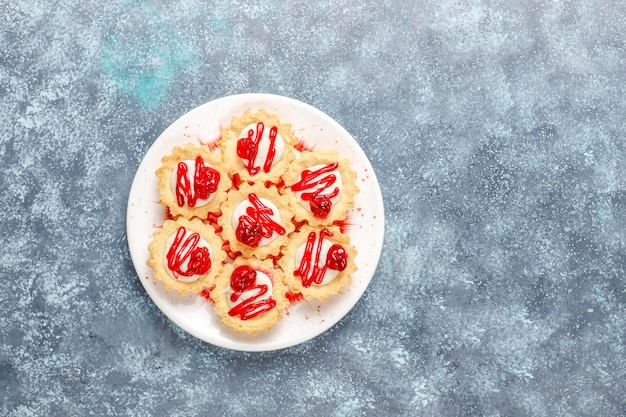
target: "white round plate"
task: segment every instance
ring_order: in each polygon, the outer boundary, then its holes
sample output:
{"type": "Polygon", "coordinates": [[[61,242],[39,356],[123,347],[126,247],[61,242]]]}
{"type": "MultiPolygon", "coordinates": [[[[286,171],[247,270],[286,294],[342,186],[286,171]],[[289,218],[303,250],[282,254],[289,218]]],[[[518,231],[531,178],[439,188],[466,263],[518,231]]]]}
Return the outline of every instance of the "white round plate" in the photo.
{"type": "Polygon", "coordinates": [[[371,164],[352,136],[334,120],[319,110],[294,99],[268,94],[243,94],[216,99],[192,110],[178,119],[161,134],[150,148],[139,167],[131,187],[127,209],[127,235],[131,257],[138,276],[151,299],[167,317],[191,335],[217,346],[240,351],[267,351],[290,347],[313,338],[330,328],[346,315],[355,305],[368,287],[378,263],[383,243],[384,225],[384,213],[381,191],[371,164]],[[160,204],[155,172],[160,166],[162,157],[171,153],[173,147],[191,142],[198,144],[210,143],[220,138],[222,128],[230,125],[232,117],[241,115],[247,109],[254,111],[262,109],[279,116],[281,122],[291,124],[294,135],[308,145],[324,149],[336,149],[342,157],[348,158],[357,174],[357,184],[360,190],[355,199],[355,207],[349,212],[347,233],[358,252],[355,261],[358,267],[351,285],[340,294],[322,303],[316,300],[298,302],[289,306],[282,319],[269,331],[252,336],[236,333],[222,324],[211,303],[198,295],[181,296],[175,291],[167,291],[163,285],[153,279],[152,270],[146,264],[149,257],[148,247],[154,233],[164,222],[165,210],[160,204]]]}

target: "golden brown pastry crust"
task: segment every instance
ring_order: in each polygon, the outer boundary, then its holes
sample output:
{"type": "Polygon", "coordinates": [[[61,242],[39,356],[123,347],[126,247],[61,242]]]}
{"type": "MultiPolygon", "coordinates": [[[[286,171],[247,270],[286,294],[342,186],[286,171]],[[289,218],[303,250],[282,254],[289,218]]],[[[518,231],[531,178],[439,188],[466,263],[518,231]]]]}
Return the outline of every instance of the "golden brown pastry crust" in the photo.
{"type": "Polygon", "coordinates": [[[196,217],[203,219],[206,218],[209,212],[215,212],[219,210],[219,205],[223,200],[227,191],[232,184],[227,172],[222,169],[222,165],[221,155],[217,152],[212,152],[208,146],[198,146],[190,143],[183,147],[177,147],[173,148],[172,153],[162,158],[162,165],[156,172],[159,182],[158,190],[161,197],[160,201],[162,205],[168,207],[172,215],[176,217],[180,215],[189,219],[196,217]],[[178,203],[175,190],[171,187],[171,177],[179,162],[188,160],[195,161],[197,156],[201,156],[205,163],[219,172],[220,178],[216,192],[212,194],[211,200],[205,205],[193,207],[188,206],[186,201],[183,206],[179,206],[178,203]]]}
{"type": "Polygon", "coordinates": [[[222,264],[225,259],[225,252],[221,249],[222,243],[221,239],[216,235],[214,229],[198,219],[190,220],[180,217],[176,220],[166,220],[162,228],[154,233],[153,240],[149,246],[150,256],[147,262],[148,266],[153,269],[153,275],[156,280],[163,282],[167,290],[176,290],[179,294],[183,295],[188,292],[199,293],[205,288],[209,288],[213,287],[215,281],[215,277],[221,273],[222,268],[222,264]],[[172,235],[175,235],[180,227],[192,232],[198,233],[203,240],[207,242],[210,247],[211,258],[211,266],[208,272],[195,281],[191,282],[184,282],[174,278],[167,272],[165,260],[167,242],[172,235]]]}
{"type": "Polygon", "coordinates": [[[280,267],[284,270],[285,281],[292,293],[301,293],[304,299],[308,300],[314,298],[324,301],[328,299],[331,295],[340,294],[345,286],[350,285],[352,281],[351,275],[358,269],[354,261],[357,254],[356,249],[350,245],[350,240],[349,236],[342,233],[338,227],[334,226],[313,228],[306,225],[298,232],[294,233],[291,237],[289,245],[283,250],[283,256],[278,260],[280,267]],[[319,239],[320,231],[325,229],[332,233],[332,236],[323,238],[330,242],[340,244],[346,252],[348,257],[346,266],[344,270],[339,272],[335,278],[327,284],[321,285],[312,285],[305,287],[302,283],[302,279],[293,273],[301,266],[296,263],[296,256],[300,247],[306,244],[310,233],[315,233],[316,239],[319,239]]]}
{"type": "MultiPolygon", "coordinates": [[[[356,174],[350,167],[350,162],[346,159],[341,159],[336,151],[330,151],[319,149],[315,149],[312,151],[303,151],[298,159],[293,162],[283,177],[285,184],[285,189],[290,197],[290,207],[294,214],[296,221],[307,221],[309,225],[313,226],[322,225],[329,225],[336,221],[345,219],[347,215],[347,211],[354,206],[354,197],[359,191],[355,182],[356,178],[356,174]],[[300,192],[292,190],[291,187],[302,179],[301,174],[306,170],[316,166],[337,163],[337,169],[332,172],[332,174],[341,176],[342,190],[339,200],[333,204],[327,216],[323,218],[318,217],[313,214],[310,207],[309,202],[303,202],[299,197],[300,192]]],[[[324,194],[332,192],[333,188],[331,185],[330,189],[324,191],[324,194]]],[[[323,178],[327,175],[321,175],[315,179],[318,180],[323,178]]],[[[313,190],[309,189],[304,192],[310,192],[313,190]]]]}
{"type": "Polygon", "coordinates": [[[279,194],[275,186],[267,188],[262,184],[258,183],[251,185],[247,183],[243,183],[238,190],[231,190],[227,195],[226,201],[222,204],[221,209],[222,215],[218,218],[218,222],[222,229],[222,236],[230,245],[230,249],[234,252],[241,252],[242,256],[247,258],[253,256],[262,260],[271,255],[276,256],[281,252],[281,248],[287,243],[289,235],[295,228],[293,223],[288,201],[286,197],[279,194]],[[238,240],[236,236],[236,231],[232,224],[234,212],[237,206],[241,203],[248,200],[250,194],[254,194],[258,197],[271,201],[277,207],[280,217],[280,225],[285,229],[282,235],[274,232],[275,239],[267,245],[254,247],[246,245],[238,240]]]}
{"type": "Polygon", "coordinates": [[[215,303],[215,311],[220,317],[224,325],[228,326],[237,332],[244,332],[253,335],[261,331],[269,331],[274,324],[282,319],[283,315],[283,310],[290,304],[286,296],[287,288],[283,281],[283,275],[282,270],[274,267],[273,263],[269,260],[261,261],[253,257],[248,259],[240,258],[236,259],[233,264],[226,264],[221,275],[217,278],[215,287],[211,292],[211,297],[215,303]],[[244,320],[238,315],[233,316],[229,315],[230,307],[227,300],[231,276],[234,270],[238,267],[243,265],[249,266],[253,269],[261,271],[270,277],[273,286],[271,297],[276,301],[276,305],[272,309],[257,316],[244,320]]]}
{"type": "Polygon", "coordinates": [[[296,143],[295,138],[291,131],[291,125],[287,124],[281,123],[278,116],[270,114],[264,110],[260,110],[255,113],[248,110],[241,116],[232,118],[231,125],[222,131],[222,138],[218,144],[223,154],[223,160],[227,169],[231,175],[238,174],[243,181],[263,182],[267,181],[275,183],[279,182],[280,177],[287,169],[289,165],[295,158],[295,154],[293,147],[296,143]],[[243,161],[237,154],[237,144],[239,139],[245,137],[247,133],[241,131],[252,123],[262,122],[268,131],[272,126],[278,127],[278,133],[282,138],[284,142],[284,151],[281,159],[275,159],[268,173],[262,169],[257,173],[253,175],[250,174],[243,161]]]}

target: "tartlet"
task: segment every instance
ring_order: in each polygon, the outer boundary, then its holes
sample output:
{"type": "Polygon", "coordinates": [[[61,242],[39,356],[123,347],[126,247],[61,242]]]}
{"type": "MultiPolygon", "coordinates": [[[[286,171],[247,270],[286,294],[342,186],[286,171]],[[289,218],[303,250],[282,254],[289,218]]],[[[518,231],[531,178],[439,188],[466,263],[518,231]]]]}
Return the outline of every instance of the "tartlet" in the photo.
{"type": "Polygon", "coordinates": [[[208,146],[196,146],[191,143],[183,147],[174,147],[171,154],[162,158],[162,165],[156,172],[159,182],[158,190],[160,195],[160,203],[168,208],[174,217],[181,215],[186,218],[205,218],[209,212],[217,211],[227,191],[232,184],[228,175],[223,169],[222,158],[217,152],[212,152],[208,146]]]}
{"type": "Polygon", "coordinates": [[[291,125],[280,122],[278,116],[270,114],[264,110],[260,110],[254,113],[248,110],[241,116],[232,117],[231,125],[223,130],[221,139],[218,144],[222,152],[224,164],[232,176],[237,175],[244,181],[263,182],[267,181],[277,183],[296,155],[293,148],[296,142],[291,130],[291,125]]]}
{"type": "Polygon", "coordinates": [[[310,225],[329,225],[336,221],[345,220],[348,210],[354,206],[354,197],[359,191],[355,183],[356,174],[350,167],[348,159],[341,159],[336,151],[329,151],[316,149],[312,151],[303,151],[298,159],[293,162],[283,177],[286,191],[291,194],[290,205],[296,221],[306,221],[310,225]]]}
{"type": "Polygon", "coordinates": [[[199,293],[206,288],[213,288],[216,276],[221,272],[226,255],[222,248],[222,241],[216,234],[214,229],[197,219],[190,220],[181,217],[175,220],[166,220],[162,228],[154,233],[153,240],[149,246],[150,257],[146,263],[153,269],[155,280],[163,282],[167,290],[175,290],[182,295],[188,292],[199,293]]]}
{"type": "Polygon", "coordinates": [[[286,283],[292,293],[301,293],[305,300],[316,298],[322,301],[326,300],[332,295],[340,294],[343,288],[352,282],[351,276],[356,270],[355,258],[357,254],[356,249],[350,245],[350,238],[346,235],[336,226],[314,228],[306,225],[291,236],[290,243],[285,249],[282,256],[278,261],[285,275],[286,283]]]}
{"type": "Polygon", "coordinates": [[[237,332],[245,332],[249,334],[255,334],[260,331],[267,331],[283,317],[283,311],[289,304],[286,294],[287,288],[283,281],[283,273],[279,268],[275,268],[273,263],[269,260],[261,261],[253,257],[248,259],[240,258],[236,259],[233,264],[226,264],[222,273],[217,279],[215,287],[211,292],[211,297],[215,304],[215,310],[224,324],[237,332]]]}
{"type": "Polygon", "coordinates": [[[270,256],[277,256],[287,243],[290,233],[295,229],[287,198],[279,193],[274,186],[266,187],[262,184],[256,183],[252,185],[243,182],[238,190],[231,190],[227,195],[226,201],[220,206],[222,215],[218,218],[218,222],[222,229],[222,237],[228,242],[233,252],[241,252],[241,256],[246,258],[254,256],[262,260],[270,256]]]}

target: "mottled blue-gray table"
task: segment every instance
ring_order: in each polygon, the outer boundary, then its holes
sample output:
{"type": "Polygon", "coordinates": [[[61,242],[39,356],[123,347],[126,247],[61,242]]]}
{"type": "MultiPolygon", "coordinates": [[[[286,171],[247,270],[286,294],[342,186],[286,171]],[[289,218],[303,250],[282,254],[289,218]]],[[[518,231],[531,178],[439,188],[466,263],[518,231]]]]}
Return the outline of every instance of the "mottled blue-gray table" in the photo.
{"type": "Polygon", "coordinates": [[[626,90],[626,5],[609,1],[303,1],[97,1],[0,2],[0,279],[0,416],[148,415],[153,416],[221,415],[426,416],[617,416],[626,414],[626,90]],[[188,110],[214,98],[244,92],[267,92],[293,97],[326,111],[352,134],[368,156],[378,176],[385,200],[386,232],[381,261],[368,290],[354,309],[331,330],[304,344],[275,352],[245,353],[216,348],[181,331],[162,314],[146,294],[132,266],[126,240],[125,210],[130,185],[141,158],[162,130],[188,110]]]}

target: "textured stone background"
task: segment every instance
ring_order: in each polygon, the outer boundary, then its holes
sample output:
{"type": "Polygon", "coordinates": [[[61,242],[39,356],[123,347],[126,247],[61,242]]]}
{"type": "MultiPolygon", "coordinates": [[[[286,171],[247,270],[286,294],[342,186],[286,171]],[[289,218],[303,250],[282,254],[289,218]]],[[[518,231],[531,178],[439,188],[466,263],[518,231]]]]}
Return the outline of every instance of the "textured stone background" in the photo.
{"type": "Polygon", "coordinates": [[[217,415],[432,416],[626,416],[626,90],[626,5],[610,1],[515,1],[511,0],[429,1],[227,1],[0,1],[0,279],[0,416],[152,415],[157,416],[217,415]],[[314,340],[283,351],[255,354],[226,351],[198,341],[171,324],[146,295],[131,264],[125,236],[125,205],[136,168],[156,136],[184,112],[214,98],[242,92],[270,92],[297,98],[324,110],[351,131],[369,157],[379,177],[386,205],[386,238],[380,266],[364,298],[338,325],[314,340]]]}

